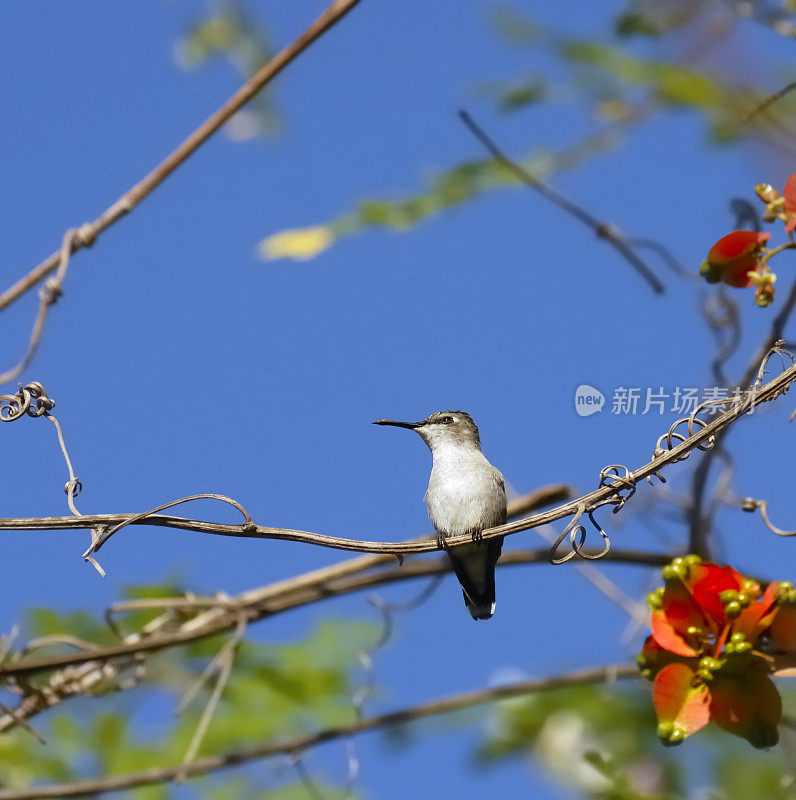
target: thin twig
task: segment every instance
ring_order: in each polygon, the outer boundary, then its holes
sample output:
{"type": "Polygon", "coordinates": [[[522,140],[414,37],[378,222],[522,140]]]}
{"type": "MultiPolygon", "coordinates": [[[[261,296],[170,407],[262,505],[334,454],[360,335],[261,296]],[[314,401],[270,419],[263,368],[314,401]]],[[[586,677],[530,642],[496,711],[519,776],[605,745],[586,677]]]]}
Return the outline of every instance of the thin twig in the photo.
{"type": "Polygon", "coordinates": [[[531,680],[458,694],[383,714],[362,718],[350,724],[327,728],[311,734],[259,745],[235,752],[204,757],[186,766],[157,767],[124,775],[76,781],[18,790],[14,789],[0,790],[0,800],[42,800],[46,798],[80,797],[162,783],[171,782],[184,771],[188,778],[276,755],[287,755],[303,751],[323,743],[359,734],[511,698],[576,686],[582,686],[636,677],[639,669],[635,664],[619,664],[579,670],[548,678],[531,680]]]}
{"type": "Polygon", "coordinates": [[[55,304],[62,293],[62,285],[65,278],[70,256],[73,251],[75,241],[79,231],[70,228],[64,235],[61,248],[57,255],[58,259],[56,276],[48,280],[40,292],[40,304],[33,326],[26,353],[18,364],[14,367],[0,375],[0,385],[17,377],[31,362],[38,347],[50,309],[55,304]]]}
{"type": "Polygon", "coordinates": [[[759,509],[760,513],[765,525],[774,533],[780,536],[787,537],[796,536],[796,531],[786,531],[772,524],[768,516],[767,507],[768,504],[766,500],[756,500],[752,498],[744,498],[741,504],[741,508],[745,511],[754,511],[759,509]]]}
{"type": "MultiPolygon", "coordinates": [[[[634,600],[625,594],[619,586],[605,575],[599,568],[590,563],[575,562],[574,565],[577,571],[601,593],[626,613],[634,622],[646,624],[649,619],[649,613],[645,605],[634,600]]],[[[556,536],[549,536],[542,527],[539,532],[547,541],[552,543],[556,536]]]]}
{"type": "Polygon", "coordinates": [[[301,753],[292,753],[290,757],[291,764],[308,794],[312,800],[327,800],[309,773],[301,753]]]}
{"type": "Polygon", "coordinates": [[[181,782],[186,777],[189,766],[195,761],[196,755],[230,678],[238,649],[245,636],[247,622],[245,616],[241,614],[234,636],[225,643],[218,655],[211,663],[215,664],[218,672],[218,676],[212,692],[198,723],[183,761],[183,771],[174,777],[175,782],[181,782]]]}
{"type": "Polygon", "coordinates": [[[740,123],[742,126],[747,124],[758,115],[796,88],[796,82],[792,82],[780,90],[770,95],[741,119],[740,123]]]}
{"type": "Polygon", "coordinates": [[[636,248],[645,248],[657,253],[665,265],[675,274],[679,277],[685,280],[699,280],[700,278],[698,271],[689,269],[679,261],[663,243],[656,240],[639,237],[625,237],[626,242],[636,248]]]}
{"type": "Polygon", "coordinates": [[[28,721],[18,714],[16,710],[8,707],[2,703],[0,703],[0,711],[10,716],[15,720],[16,724],[28,732],[41,743],[40,744],[46,745],[47,741],[28,721]]]}
{"type": "Polygon", "coordinates": [[[76,648],[77,650],[90,651],[96,649],[99,645],[68,634],[57,634],[39,637],[28,642],[20,651],[20,655],[26,655],[36,649],[56,645],[64,645],[76,648]]]}
{"type": "Polygon", "coordinates": [[[708,326],[716,341],[716,350],[711,362],[711,371],[718,385],[729,386],[730,382],[724,372],[724,365],[733,356],[741,342],[741,322],[737,303],[724,291],[719,291],[707,295],[701,305],[702,314],[708,326]]]}
{"type": "Polygon", "coordinates": [[[656,293],[662,293],[666,290],[663,284],[642,259],[633,252],[624,238],[612,225],[599,221],[584,209],[547,184],[535,177],[517,163],[509,158],[485,132],[474,121],[466,111],[460,110],[459,116],[467,127],[493,156],[497,160],[521,181],[538,192],[549,201],[568,213],[593,230],[598,237],[607,241],[647,282],[656,293]]]}
{"type": "MultiPolygon", "coordinates": [[[[395,626],[395,614],[408,612],[416,609],[426,603],[432,596],[441,583],[443,573],[435,576],[413,597],[406,601],[400,602],[387,601],[381,595],[373,595],[368,598],[369,603],[380,612],[382,620],[382,629],[374,644],[359,653],[359,661],[365,673],[365,680],[352,695],[352,703],[356,719],[362,719],[364,715],[364,706],[367,699],[373,694],[376,684],[376,678],[373,660],[375,654],[386,646],[392,637],[395,626]]],[[[355,788],[359,774],[360,766],[355,739],[351,737],[345,742],[347,761],[346,795],[351,800],[356,797],[355,788]]]]}
{"type": "Polygon", "coordinates": [[[238,510],[244,518],[242,526],[243,530],[251,530],[254,526],[250,515],[240,503],[232,498],[219,494],[204,493],[206,494],[196,494],[163,504],[145,512],[133,516],[109,528],[104,525],[97,525],[92,531],[99,530],[103,532],[93,536],[89,548],[81,555],[86,561],[90,562],[105,575],[98,563],[90,554],[98,552],[111,536],[128,525],[139,523],[143,520],[154,515],[158,512],[185,503],[203,499],[216,500],[232,506],[238,510]]]}

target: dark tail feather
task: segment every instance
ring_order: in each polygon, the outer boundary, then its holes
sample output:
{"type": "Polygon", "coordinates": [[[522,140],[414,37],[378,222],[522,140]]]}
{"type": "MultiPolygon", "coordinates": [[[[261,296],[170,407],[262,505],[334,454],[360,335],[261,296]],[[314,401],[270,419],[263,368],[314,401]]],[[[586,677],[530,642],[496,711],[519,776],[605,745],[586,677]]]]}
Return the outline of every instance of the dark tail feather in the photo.
{"type": "Polygon", "coordinates": [[[480,597],[477,603],[472,602],[465,591],[463,589],[463,596],[465,604],[474,620],[488,620],[493,616],[495,608],[494,595],[491,602],[482,600],[484,599],[480,597]]]}
{"type": "Polygon", "coordinates": [[[447,552],[456,575],[463,589],[464,602],[474,620],[486,620],[493,616],[495,608],[495,565],[500,555],[502,547],[502,537],[475,544],[460,546],[447,552]]]}

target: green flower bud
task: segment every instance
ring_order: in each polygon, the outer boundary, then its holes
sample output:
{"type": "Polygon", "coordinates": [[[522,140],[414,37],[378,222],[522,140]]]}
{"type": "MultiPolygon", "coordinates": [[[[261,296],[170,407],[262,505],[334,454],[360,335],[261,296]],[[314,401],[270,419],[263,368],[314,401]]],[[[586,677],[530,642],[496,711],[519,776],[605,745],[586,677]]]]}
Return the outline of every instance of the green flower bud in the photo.
{"type": "Polygon", "coordinates": [[[698,565],[702,563],[701,557],[695,554],[690,554],[685,557],[685,563],[689,566],[694,566],[698,565]]]}
{"type": "Polygon", "coordinates": [[[646,597],[646,602],[649,608],[653,610],[661,609],[663,603],[662,596],[663,598],[664,587],[660,587],[654,591],[649,593],[646,597]]]}
{"type": "Polygon", "coordinates": [[[730,640],[732,642],[745,642],[745,635],[740,632],[736,632],[731,635],[730,640]]]}
{"type": "Polygon", "coordinates": [[[687,737],[683,728],[670,722],[663,722],[658,725],[657,733],[661,739],[663,744],[667,746],[671,746],[679,744],[687,737]]]}
{"type": "Polygon", "coordinates": [[[682,558],[676,558],[668,565],[662,569],[662,577],[667,583],[677,580],[685,580],[688,576],[688,566],[682,558]]]}
{"type": "Polygon", "coordinates": [[[717,283],[721,281],[721,269],[705,260],[700,266],[700,275],[709,283],[717,283]]]}
{"type": "Polygon", "coordinates": [[[736,590],[729,589],[723,591],[719,594],[719,598],[723,605],[738,600],[739,595],[736,590]]]}
{"type": "Polygon", "coordinates": [[[732,618],[736,618],[741,615],[742,609],[741,603],[736,600],[727,603],[725,610],[727,617],[732,618]]]}
{"type": "Polygon", "coordinates": [[[674,723],[670,721],[663,721],[658,724],[657,729],[657,735],[661,738],[668,739],[674,731],[674,723]]]}

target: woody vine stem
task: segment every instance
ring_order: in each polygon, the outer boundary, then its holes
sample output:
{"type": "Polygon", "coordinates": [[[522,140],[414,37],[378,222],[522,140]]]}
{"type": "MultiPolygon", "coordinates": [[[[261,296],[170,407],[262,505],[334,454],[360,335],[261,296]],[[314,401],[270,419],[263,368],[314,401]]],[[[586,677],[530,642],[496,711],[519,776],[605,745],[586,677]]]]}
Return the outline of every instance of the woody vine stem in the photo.
{"type": "MultiPolygon", "coordinates": [[[[716,435],[761,404],[774,399],[785,393],[796,378],[796,364],[792,364],[766,384],[761,383],[772,356],[792,358],[779,341],[766,355],[759,367],[757,378],[749,389],[734,396],[702,403],[687,417],[677,420],[658,440],[651,460],[632,471],[621,465],[611,465],[602,471],[597,489],[545,511],[485,530],[480,536],[485,539],[517,533],[570,517],[574,517],[552,549],[551,559],[555,564],[569,559],[583,549],[587,532],[578,522],[584,514],[589,517],[604,542],[602,554],[607,553],[611,543],[592,515],[599,508],[609,504],[617,513],[635,492],[638,482],[646,478],[651,485],[653,477],[664,482],[661,471],[669,465],[685,460],[694,449],[706,451],[713,447],[716,435]],[[710,422],[703,421],[697,414],[714,405],[727,409],[710,422]],[[570,539],[570,550],[565,556],[559,556],[557,548],[568,535],[570,539]]],[[[293,541],[341,550],[388,554],[402,560],[404,555],[431,552],[441,549],[434,539],[399,542],[362,541],[318,533],[256,525],[240,503],[222,495],[196,495],[164,504],[150,511],[136,514],[101,514],[64,517],[0,518],[0,530],[64,530],[87,529],[92,530],[92,543],[82,556],[92,558],[113,533],[130,524],[168,527],[216,535],[293,541]],[[236,525],[161,515],[158,511],[183,502],[208,497],[233,505],[244,515],[244,523],[236,525]]],[[[0,406],[17,408],[28,387],[20,387],[20,394],[0,397],[0,406]]],[[[451,537],[445,543],[450,547],[468,543],[470,536],[451,537]]],[[[25,414],[5,412],[0,407],[0,420],[10,421],[25,414]]],[[[50,414],[46,409],[36,416],[50,414]]]]}

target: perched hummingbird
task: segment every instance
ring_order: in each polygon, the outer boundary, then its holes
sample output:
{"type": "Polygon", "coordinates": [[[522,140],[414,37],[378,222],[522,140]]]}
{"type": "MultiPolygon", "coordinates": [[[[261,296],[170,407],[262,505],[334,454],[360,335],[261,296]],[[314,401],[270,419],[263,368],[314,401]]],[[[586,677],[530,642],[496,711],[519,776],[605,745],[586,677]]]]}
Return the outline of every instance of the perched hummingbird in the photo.
{"type": "Polygon", "coordinates": [[[408,428],[416,431],[432,452],[433,464],[425,498],[430,518],[436,530],[439,545],[446,549],[455,573],[462,586],[465,604],[474,620],[491,619],[495,608],[495,566],[502,550],[503,536],[480,541],[479,535],[485,529],[506,523],[506,501],[503,475],[482,455],[478,429],[470,415],[461,411],[440,411],[419,422],[410,423],[379,419],[374,424],[408,428]],[[445,537],[472,534],[473,544],[459,545],[449,550],[445,545],[445,537]]]}

